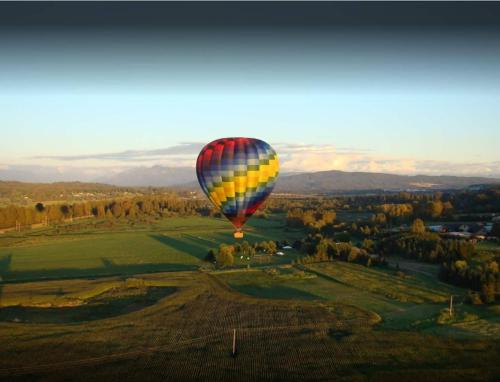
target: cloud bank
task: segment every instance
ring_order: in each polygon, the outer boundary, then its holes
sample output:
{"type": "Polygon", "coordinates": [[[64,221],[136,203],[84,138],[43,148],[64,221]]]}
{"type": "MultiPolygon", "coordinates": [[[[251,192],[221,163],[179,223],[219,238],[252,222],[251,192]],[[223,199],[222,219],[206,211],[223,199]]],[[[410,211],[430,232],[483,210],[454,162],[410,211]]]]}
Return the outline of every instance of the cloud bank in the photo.
{"type": "MultiPolygon", "coordinates": [[[[430,160],[420,160],[412,158],[383,155],[367,150],[331,145],[295,144],[279,142],[272,143],[279,155],[282,172],[309,172],[335,170],[354,172],[378,172],[411,175],[446,175],[500,177],[500,161],[488,162],[464,163],[430,160]]],[[[204,143],[200,142],[184,142],[173,146],[149,150],[129,150],[117,152],[88,154],[38,156],[20,159],[10,163],[0,163],[0,179],[20,179],[25,180],[38,168],[41,176],[57,180],[71,178],[78,180],[88,181],[101,178],[106,175],[119,173],[130,169],[156,166],[179,167],[194,167],[196,158],[204,143]]]]}

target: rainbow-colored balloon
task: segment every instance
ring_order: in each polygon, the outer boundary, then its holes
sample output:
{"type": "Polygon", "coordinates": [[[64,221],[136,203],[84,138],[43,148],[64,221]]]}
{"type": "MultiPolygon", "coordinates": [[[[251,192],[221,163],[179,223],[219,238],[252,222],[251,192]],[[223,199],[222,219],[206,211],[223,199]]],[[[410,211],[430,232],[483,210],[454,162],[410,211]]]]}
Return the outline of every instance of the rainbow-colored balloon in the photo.
{"type": "Polygon", "coordinates": [[[209,199],[228,219],[236,228],[235,237],[242,237],[241,228],[245,223],[272,192],[279,173],[279,164],[278,157],[274,149],[264,141],[252,138],[235,137],[237,138],[221,138],[207,144],[201,151],[197,159],[196,171],[200,186],[209,199]]]}

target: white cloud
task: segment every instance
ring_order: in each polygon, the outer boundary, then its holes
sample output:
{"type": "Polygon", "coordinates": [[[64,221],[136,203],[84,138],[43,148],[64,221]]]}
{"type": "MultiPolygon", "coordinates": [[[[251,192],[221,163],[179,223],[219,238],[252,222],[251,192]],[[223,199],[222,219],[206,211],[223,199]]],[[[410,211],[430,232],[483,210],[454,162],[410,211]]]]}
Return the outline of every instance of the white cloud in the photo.
{"type": "MultiPolygon", "coordinates": [[[[383,155],[367,150],[329,145],[293,144],[280,142],[272,144],[280,156],[281,172],[307,172],[333,170],[392,173],[414,175],[418,174],[441,175],[478,176],[500,177],[500,161],[475,163],[460,163],[444,161],[426,160],[419,160],[412,158],[383,155]]],[[[83,154],[60,156],[40,156],[28,158],[11,158],[7,161],[2,160],[0,164],[0,170],[10,172],[9,167],[14,172],[25,166],[43,166],[43,170],[69,176],[72,171],[87,179],[97,178],[112,173],[117,173],[135,167],[148,167],[159,165],[170,167],[194,167],[197,154],[204,144],[199,142],[189,142],[165,148],[150,150],[130,150],[113,153],[83,154]]]]}
{"type": "Polygon", "coordinates": [[[418,174],[441,175],[483,176],[500,177],[500,161],[475,163],[459,163],[443,161],[424,160],[376,154],[366,150],[346,149],[338,149],[332,145],[291,145],[279,144],[275,146],[280,156],[282,171],[302,171],[300,172],[335,170],[361,172],[378,172],[414,175],[418,174]]]}

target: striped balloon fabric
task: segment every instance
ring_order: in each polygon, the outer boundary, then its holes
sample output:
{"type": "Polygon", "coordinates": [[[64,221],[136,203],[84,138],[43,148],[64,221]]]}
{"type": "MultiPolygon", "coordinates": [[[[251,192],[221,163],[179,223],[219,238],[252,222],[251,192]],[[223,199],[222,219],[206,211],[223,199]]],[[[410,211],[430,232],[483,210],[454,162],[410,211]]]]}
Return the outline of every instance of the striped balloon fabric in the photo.
{"type": "MultiPolygon", "coordinates": [[[[265,142],[257,139],[237,137],[238,138],[226,138],[218,139],[206,145],[199,154],[196,167],[198,180],[201,187],[212,203],[229,219],[239,232],[246,221],[257,209],[269,195],[273,189],[279,172],[278,156],[272,147],[265,142]]],[[[241,234],[234,237],[241,237],[241,234]]]]}

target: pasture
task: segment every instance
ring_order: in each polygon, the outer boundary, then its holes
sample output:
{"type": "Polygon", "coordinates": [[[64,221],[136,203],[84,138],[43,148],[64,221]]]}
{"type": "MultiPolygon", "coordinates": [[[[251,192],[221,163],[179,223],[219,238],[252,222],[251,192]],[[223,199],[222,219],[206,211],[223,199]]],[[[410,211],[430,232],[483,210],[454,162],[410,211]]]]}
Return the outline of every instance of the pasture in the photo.
{"type": "MultiPolygon", "coordinates": [[[[146,221],[141,223],[89,221],[5,235],[0,238],[0,380],[81,380],[98,379],[155,380],[276,380],[291,381],[316,380],[413,380],[417,378],[448,380],[496,380],[500,374],[496,361],[500,357],[498,307],[475,307],[461,303],[465,291],[439,282],[436,277],[436,266],[398,259],[403,276],[393,268],[368,268],[357,264],[332,262],[303,265],[291,265],[298,254],[290,249],[284,257],[256,255],[249,270],[245,262],[237,259],[234,269],[214,270],[202,261],[208,250],[221,244],[234,242],[230,225],[223,219],[191,217],[146,221]],[[450,293],[457,297],[455,316],[449,320],[443,314],[450,293]],[[230,357],[233,329],[237,330],[237,357],[230,357]]],[[[253,219],[244,236],[251,243],[264,240],[294,240],[304,234],[299,231],[288,232],[280,219],[253,219]]]]}
{"type": "Polygon", "coordinates": [[[472,338],[483,335],[490,338],[500,338],[499,318],[483,307],[474,307],[463,303],[464,290],[453,287],[421,274],[407,274],[403,279],[389,270],[373,269],[356,264],[334,261],[290,268],[284,267],[277,267],[274,273],[270,269],[247,271],[218,272],[216,276],[239,292],[250,296],[269,299],[280,299],[331,302],[353,306],[371,313],[373,322],[378,324],[379,329],[406,330],[448,335],[460,338],[472,338]],[[442,310],[448,307],[449,297],[454,294],[456,319],[444,325],[438,323],[438,318],[442,310]],[[479,331],[472,322],[464,323],[470,319],[471,315],[475,317],[473,321],[484,320],[479,331]]]}
{"type": "MultiPolygon", "coordinates": [[[[151,223],[131,226],[124,223],[106,227],[98,222],[92,225],[72,229],[76,224],[24,233],[7,235],[0,237],[0,276],[6,282],[83,277],[98,277],[114,275],[131,275],[139,273],[192,270],[197,269],[210,248],[217,248],[220,243],[234,243],[232,226],[225,220],[221,219],[195,217],[161,219],[151,223]]],[[[294,240],[300,232],[285,232],[282,221],[276,220],[255,219],[248,225],[244,239],[252,243],[264,240],[294,240]]],[[[290,261],[278,258],[271,258],[267,262],[277,262],[290,261]]]]}
{"type": "MultiPolygon", "coordinates": [[[[143,380],[146,374],[149,380],[275,380],[292,381],[315,380],[412,380],[416,377],[451,381],[461,377],[470,380],[496,379],[500,371],[495,362],[499,355],[498,345],[491,341],[446,338],[409,331],[377,331],[377,315],[351,305],[325,300],[289,298],[285,300],[254,298],[234,291],[221,281],[221,275],[240,274],[255,276],[260,270],[241,272],[226,272],[215,276],[201,272],[174,272],[139,275],[134,280],[143,280],[145,285],[161,285],[174,291],[159,298],[154,304],[106,318],[69,323],[0,322],[0,379],[11,381],[30,379],[41,380],[70,380],[109,379],[143,380]],[[232,329],[237,329],[237,358],[230,357],[232,329]]],[[[290,269],[286,278],[308,280],[308,276],[290,269]]],[[[122,283],[121,278],[100,279],[108,286],[122,283]]],[[[95,281],[89,281],[88,290],[96,289],[95,281]]],[[[83,286],[88,281],[80,280],[83,286]]]]}

